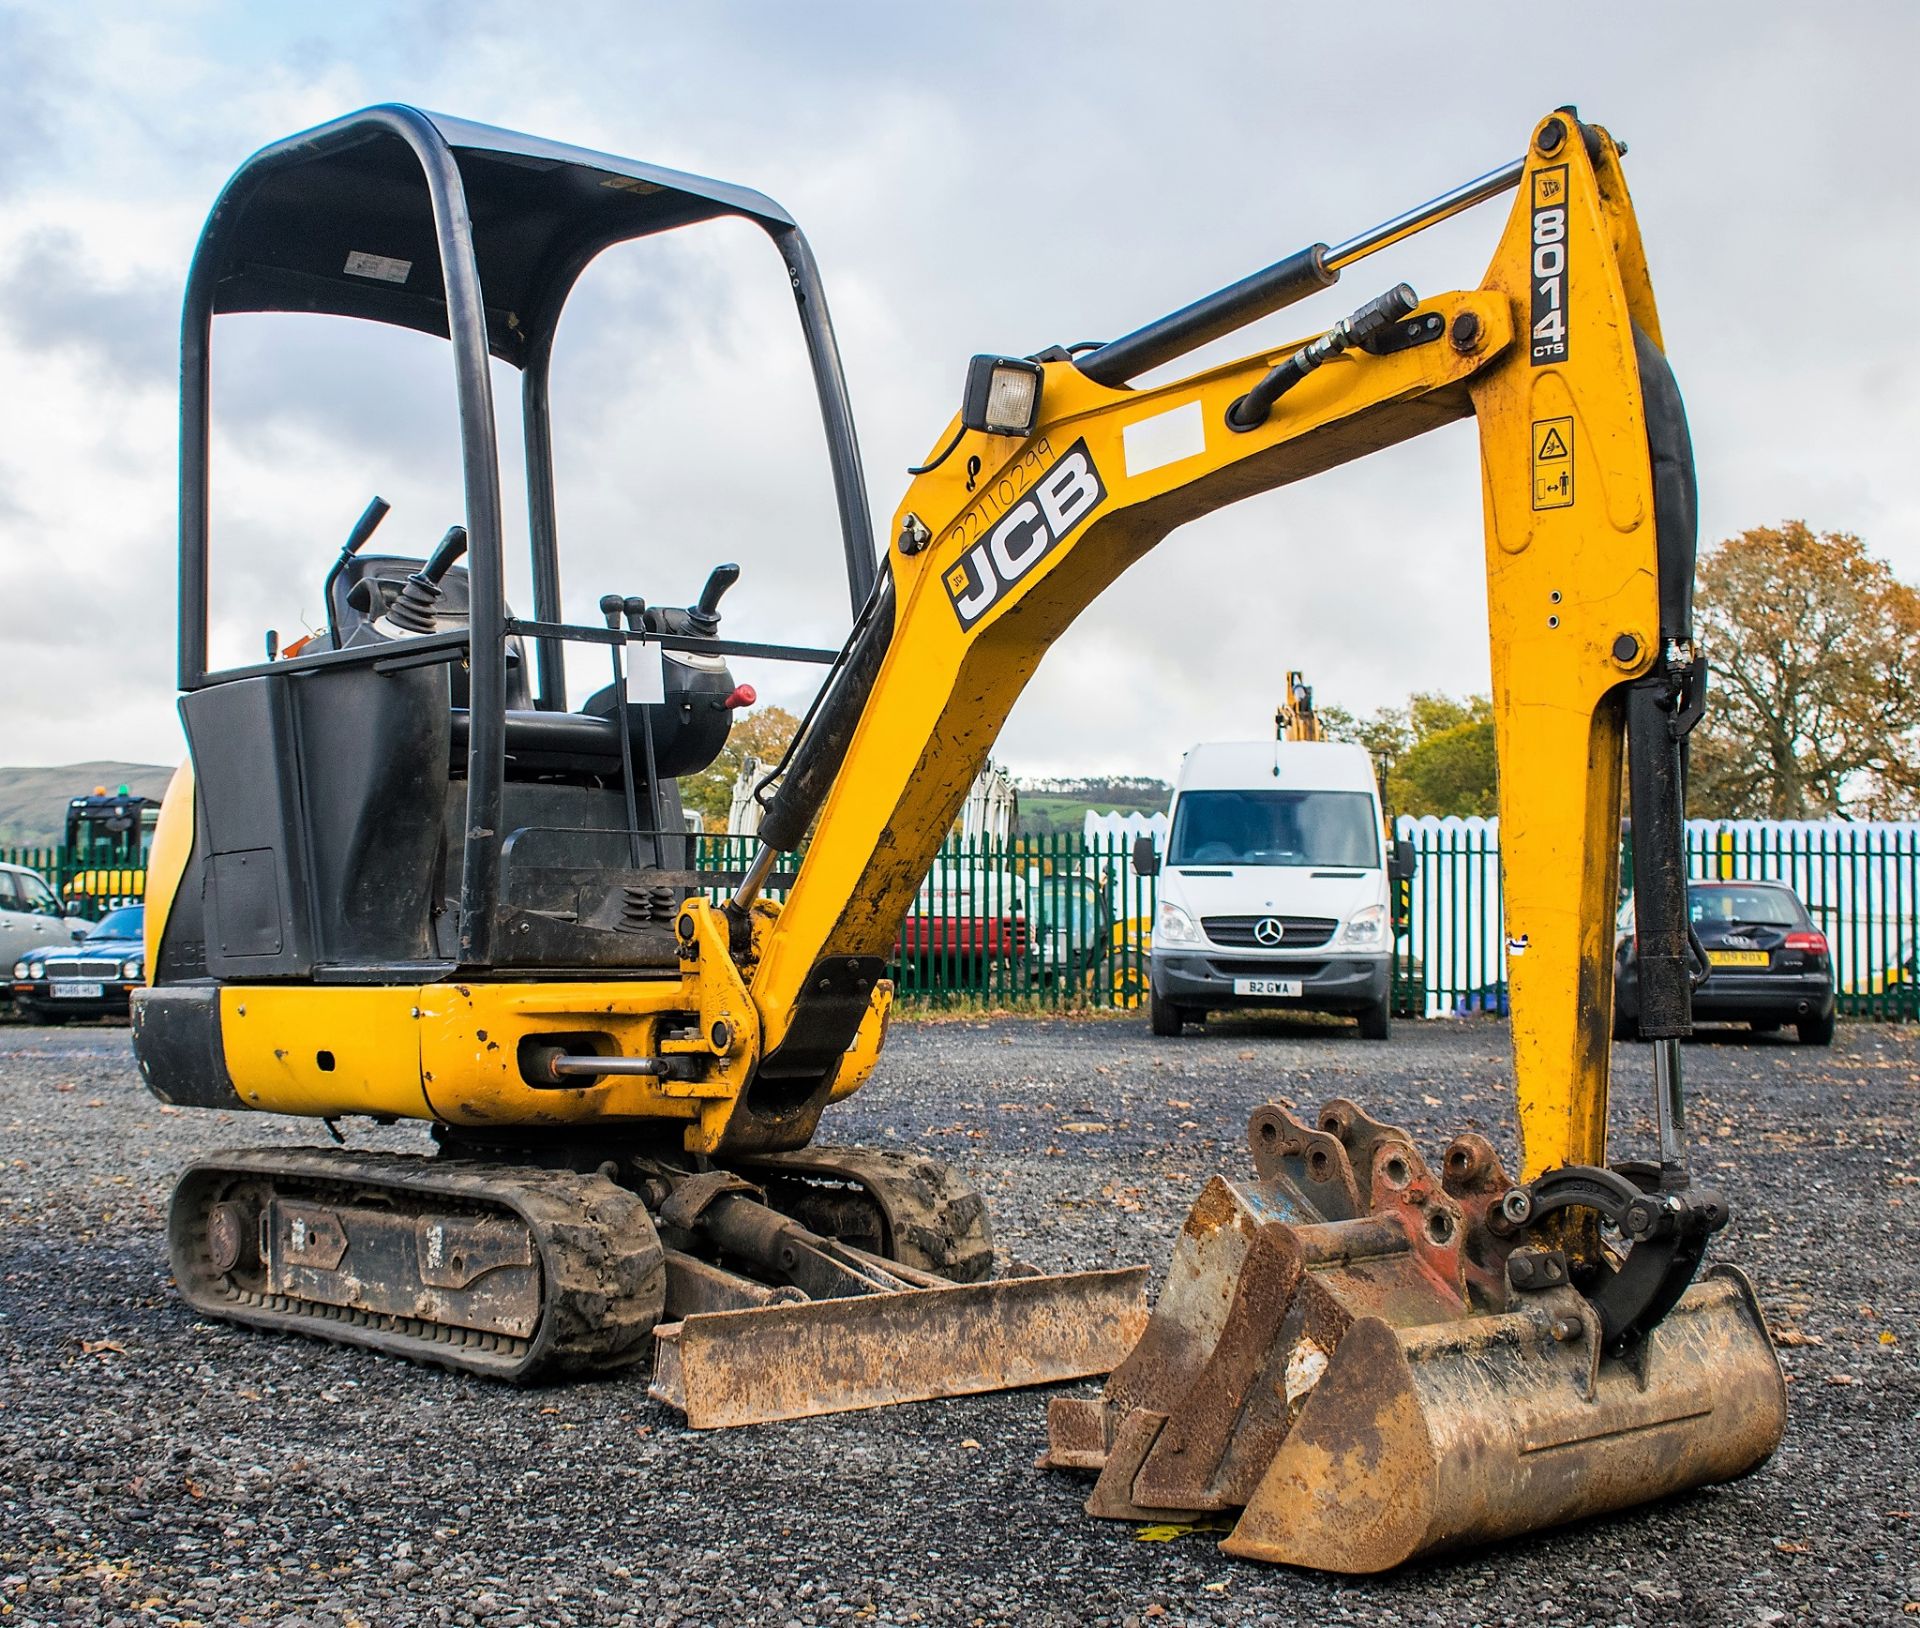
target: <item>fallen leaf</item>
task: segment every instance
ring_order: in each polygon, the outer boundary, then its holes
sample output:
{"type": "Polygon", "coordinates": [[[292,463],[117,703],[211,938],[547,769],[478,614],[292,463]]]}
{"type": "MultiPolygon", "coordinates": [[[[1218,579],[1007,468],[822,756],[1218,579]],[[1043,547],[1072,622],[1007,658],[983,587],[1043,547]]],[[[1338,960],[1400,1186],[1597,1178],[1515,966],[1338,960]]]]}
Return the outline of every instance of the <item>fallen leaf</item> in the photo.
{"type": "Polygon", "coordinates": [[[1229,1520],[1211,1519],[1193,1522],[1156,1523],[1137,1528],[1134,1535],[1137,1542],[1170,1542],[1192,1534],[1229,1531],[1235,1523],[1229,1520]]]}
{"type": "Polygon", "coordinates": [[[1207,1583],[1202,1585],[1204,1591],[1220,1593],[1225,1591],[1229,1587],[1230,1579],[1207,1583]]]}
{"type": "Polygon", "coordinates": [[[1883,1329],[1878,1336],[1879,1344],[1883,1346],[1892,1346],[1897,1344],[1897,1338],[1892,1331],[1883,1329]]]}
{"type": "Polygon", "coordinates": [[[970,1438],[964,1438],[960,1444],[963,1449],[970,1450],[981,1450],[981,1444],[977,1439],[970,1438]]]}
{"type": "Polygon", "coordinates": [[[1437,1097],[1423,1093],[1422,1100],[1425,1105],[1436,1108],[1442,1106],[1442,1100],[1437,1097]]]}
{"type": "Polygon", "coordinates": [[[1776,1346],[1790,1348],[1824,1346],[1823,1337],[1792,1328],[1771,1330],[1773,1340],[1776,1346]]]}
{"type": "Polygon", "coordinates": [[[1852,1386],[1859,1383],[1854,1377],[1845,1373],[1835,1373],[1827,1376],[1825,1382],[1830,1386],[1852,1386]]]}
{"type": "Polygon", "coordinates": [[[1078,1121],[1062,1123],[1061,1130],[1071,1134],[1093,1134],[1109,1132],[1110,1127],[1107,1123],[1095,1121],[1078,1121]]]}
{"type": "Polygon", "coordinates": [[[125,1347],[120,1342],[108,1339],[93,1341],[82,1340],[81,1345],[82,1353],[91,1355],[114,1354],[125,1354],[125,1347]]]}
{"type": "Polygon", "coordinates": [[[1780,1539],[1776,1539],[1773,1545],[1776,1551],[1789,1554],[1801,1554],[1811,1552],[1812,1546],[1807,1543],[1780,1539]]]}
{"type": "Polygon", "coordinates": [[[1190,1109],[1193,1105],[1191,1101],[1179,1099],[1167,1099],[1166,1105],[1170,1108],[1182,1110],[1190,1109]]]}
{"type": "Polygon", "coordinates": [[[187,1479],[185,1483],[186,1489],[190,1496],[196,1499],[204,1499],[207,1494],[204,1485],[192,1479],[187,1479]]]}

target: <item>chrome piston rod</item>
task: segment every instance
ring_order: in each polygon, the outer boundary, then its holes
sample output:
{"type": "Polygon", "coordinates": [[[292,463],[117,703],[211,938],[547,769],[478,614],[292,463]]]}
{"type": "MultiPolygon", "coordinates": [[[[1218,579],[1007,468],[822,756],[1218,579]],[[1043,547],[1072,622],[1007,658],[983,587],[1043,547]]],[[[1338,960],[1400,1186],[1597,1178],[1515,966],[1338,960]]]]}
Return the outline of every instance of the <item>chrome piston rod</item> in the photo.
{"type": "Polygon", "coordinates": [[[1277,311],[1334,284],[1347,266],[1518,185],[1526,163],[1523,157],[1462,184],[1334,247],[1320,242],[1078,358],[1080,372],[1100,383],[1115,387],[1270,313],[1277,311]]]}

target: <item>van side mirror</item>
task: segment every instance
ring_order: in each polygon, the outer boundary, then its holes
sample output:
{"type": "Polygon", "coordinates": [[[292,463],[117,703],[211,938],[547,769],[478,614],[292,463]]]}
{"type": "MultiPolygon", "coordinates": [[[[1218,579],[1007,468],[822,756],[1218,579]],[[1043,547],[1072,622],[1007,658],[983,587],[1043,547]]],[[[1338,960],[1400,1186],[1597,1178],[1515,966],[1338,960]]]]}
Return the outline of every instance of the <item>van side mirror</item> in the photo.
{"type": "Polygon", "coordinates": [[[1132,854],[1133,869],[1137,875],[1148,878],[1157,876],[1160,870],[1160,861],[1152,836],[1141,835],[1135,839],[1132,854]]]}
{"type": "Polygon", "coordinates": [[[1414,846],[1410,840],[1401,839],[1394,842],[1388,869],[1389,879],[1397,883],[1411,881],[1417,872],[1417,861],[1414,846]]]}

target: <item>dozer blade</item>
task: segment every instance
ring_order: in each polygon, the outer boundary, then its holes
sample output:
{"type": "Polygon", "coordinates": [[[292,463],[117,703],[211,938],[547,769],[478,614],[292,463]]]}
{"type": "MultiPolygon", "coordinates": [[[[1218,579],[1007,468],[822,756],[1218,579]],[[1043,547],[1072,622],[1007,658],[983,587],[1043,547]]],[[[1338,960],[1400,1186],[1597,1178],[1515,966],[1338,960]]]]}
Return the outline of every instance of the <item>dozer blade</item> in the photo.
{"type": "Polygon", "coordinates": [[[1785,1386],[1750,1285],[1734,1268],[1717,1268],[1689,1289],[1645,1338],[1611,1354],[1597,1310],[1556,1268],[1528,1260],[1512,1276],[1538,1285],[1524,1292],[1507,1287],[1513,1240],[1490,1221],[1507,1181],[1483,1138],[1457,1137],[1436,1181],[1405,1134],[1336,1100],[1311,1128],[1276,1106],[1259,1109],[1250,1127],[1259,1185],[1245,1188],[1215,1177],[1190,1212],[1150,1326],[1097,1399],[1055,1398],[1043,1466],[1098,1471],[1087,1512],[1117,1519],[1166,1520],[1241,1511],[1222,1548],[1236,1555],[1349,1574],[1379,1572],[1423,1555],[1602,1513],[1746,1473],[1773,1452],[1785,1429],[1785,1386]]]}
{"type": "Polygon", "coordinates": [[[1012,1277],[986,1283],[934,1287],[695,1314],[656,1328],[655,1366],[649,1394],[684,1414],[689,1427],[705,1429],[784,1420],[1087,1378],[1109,1373],[1140,1338],[1148,1322],[1144,1266],[1110,1271],[1012,1277]]]}

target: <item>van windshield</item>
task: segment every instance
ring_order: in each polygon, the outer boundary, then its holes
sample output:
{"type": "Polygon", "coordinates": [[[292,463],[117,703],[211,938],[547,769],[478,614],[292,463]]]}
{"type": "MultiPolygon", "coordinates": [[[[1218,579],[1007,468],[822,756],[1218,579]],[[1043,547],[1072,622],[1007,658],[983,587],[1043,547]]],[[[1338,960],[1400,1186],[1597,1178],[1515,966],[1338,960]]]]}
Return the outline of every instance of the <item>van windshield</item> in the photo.
{"type": "Polygon", "coordinates": [[[1180,796],[1170,839],[1169,865],[1295,866],[1377,868],[1380,864],[1380,835],[1372,798],[1363,792],[1262,790],[1196,790],[1180,796]]]}

